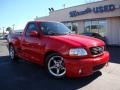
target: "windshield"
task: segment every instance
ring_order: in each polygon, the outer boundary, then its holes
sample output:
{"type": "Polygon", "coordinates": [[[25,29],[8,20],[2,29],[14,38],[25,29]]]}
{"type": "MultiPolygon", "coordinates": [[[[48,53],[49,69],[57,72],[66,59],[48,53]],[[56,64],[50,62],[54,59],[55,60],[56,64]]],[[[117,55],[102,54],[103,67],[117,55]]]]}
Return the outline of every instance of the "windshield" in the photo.
{"type": "Polygon", "coordinates": [[[64,24],[56,22],[41,22],[40,25],[41,29],[45,36],[46,35],[63,35],[70,34],[73,32],[71,30],[67,28],[64,24]]]}

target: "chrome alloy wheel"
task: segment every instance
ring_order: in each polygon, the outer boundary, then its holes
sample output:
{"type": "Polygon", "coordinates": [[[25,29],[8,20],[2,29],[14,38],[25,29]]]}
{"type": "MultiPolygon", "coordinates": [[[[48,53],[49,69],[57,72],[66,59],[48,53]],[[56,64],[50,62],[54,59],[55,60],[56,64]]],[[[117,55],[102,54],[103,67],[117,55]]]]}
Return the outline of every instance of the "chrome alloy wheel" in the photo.
{"type": "Polygon", "coordinates": [[[64,76],[66,72],[66,68],[64,66],[63,57],[59,56],[53,56],[49,59],[48,64],[48,69],[51,74],[56,77],[60,77],[64,76]]]}

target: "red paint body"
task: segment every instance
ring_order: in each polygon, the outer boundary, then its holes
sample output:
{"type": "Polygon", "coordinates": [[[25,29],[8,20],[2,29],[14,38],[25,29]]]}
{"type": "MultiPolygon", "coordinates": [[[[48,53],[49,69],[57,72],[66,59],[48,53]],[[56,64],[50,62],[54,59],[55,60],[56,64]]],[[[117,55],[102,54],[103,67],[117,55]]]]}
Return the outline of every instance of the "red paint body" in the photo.
{"type": "MultiPolygon", "coordinates": [[[[22,36],[13,35],[10,39],[9,44],[11,44],[13,45],[18,56],[25,59],[26,60],[39,64],[43,65],[44,67],[44,62],[47,54],[52,53],[50,52],[55,52],[64,57],[64,62],[66,69],[66,76],[73,77],[78,77],[91,75],[94,72],[102,68],[98,66],[103,65],[108,62],[109,58],[109,53],[106,51],[102,51],[104,52],[99,55],[97,55],[95,56],[91,54],[90,49],[92,47],[103,46],[105,45],[104,42],[98,39],[90,37],[79,35],[67,35],[51,36],[47,36],[43,34],[41,30],[40,31],[40,36],[38,37],[32,37],[26,38],[25,34],[27,26],[30,22],[26,25],[26,28],[25,28],[22,36]],[[81,48],[81,47],[87,50],[88,55],[86,56],[81,57],[79,56],[74,56],[74,57],[69,55],[69,50],[72,48],[81,48]],[[97,66],[99,67],[94,70],[93,68],[94,68],[97,66]],[[80,74],[79,71],[81,68],[82,72],[80,74]]],[[[39,22],[40,24],[40,21],[33,21],[37,26],[39,22]]],[[[40,29],[39,25],[38,28],[40,29]]]]}

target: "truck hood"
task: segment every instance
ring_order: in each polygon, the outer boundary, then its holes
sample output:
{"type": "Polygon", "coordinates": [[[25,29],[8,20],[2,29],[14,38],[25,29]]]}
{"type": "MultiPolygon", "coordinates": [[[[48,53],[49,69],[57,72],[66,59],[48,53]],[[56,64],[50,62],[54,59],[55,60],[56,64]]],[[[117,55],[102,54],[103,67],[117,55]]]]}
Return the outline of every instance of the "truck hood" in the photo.
{"type": "Polygon", "coordinates": [[[101,40],[96,38],[95,38],[82,35],[62,35],[58,36],[51,36],[52,39],[56,39],[57,41],[61,41],[62,43],[66,43],[75,47],[86,46],[84,47],[88,47],[101,46],[106,44],[101,40]]]}

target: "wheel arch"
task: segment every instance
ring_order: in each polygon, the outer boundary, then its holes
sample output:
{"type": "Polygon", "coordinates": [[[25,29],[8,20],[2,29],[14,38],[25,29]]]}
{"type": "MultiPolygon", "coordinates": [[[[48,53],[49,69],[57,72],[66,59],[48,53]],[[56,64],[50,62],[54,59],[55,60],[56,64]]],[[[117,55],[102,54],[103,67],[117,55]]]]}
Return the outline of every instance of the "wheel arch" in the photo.
{"type": "Polygon", "coordinates": [[[62,56],[59,52],[51,50],[51,51],[46,52],[44,56],[44,65],[46,63],[46,59],[49,55],[54,54],[54,53],[62,56]]]}

